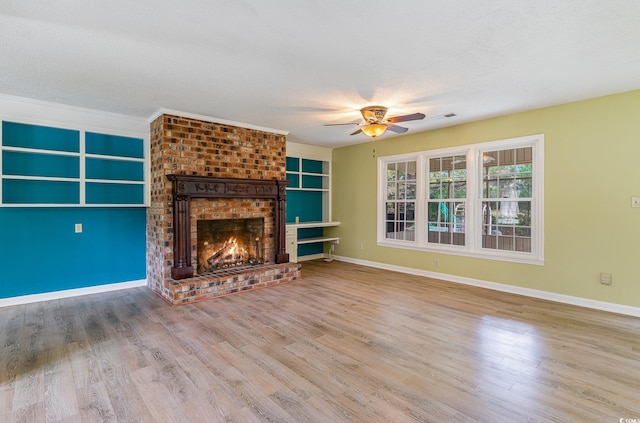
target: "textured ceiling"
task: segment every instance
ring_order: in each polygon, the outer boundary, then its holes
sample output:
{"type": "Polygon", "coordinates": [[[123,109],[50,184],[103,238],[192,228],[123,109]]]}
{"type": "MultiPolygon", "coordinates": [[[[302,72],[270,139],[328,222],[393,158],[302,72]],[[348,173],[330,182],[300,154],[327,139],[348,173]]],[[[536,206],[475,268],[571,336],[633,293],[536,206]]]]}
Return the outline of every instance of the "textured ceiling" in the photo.
{"type": "Polygon", "coordinates": [[[323,124],[357,121],[360,107],[377,104],[389,107],[389,116],[423,111],[428,116],[426,120],[403,124],[411,133],[514,112],[640,88],[640,2],[636,0],[593,1],[589,0],[466,0],[450,1],[416,0],[383,1],[291,0],[180,0],[67,0],[45,1],[5,0],[0,1],[0,93],[149,118],[161,107],[288,131],[290,141],[333,147],[368,141],[365,135],[348,136],[356,127],[340,126],[324,127],[323,124]],[[432,118],[450,112],[459,115],[450,119],[432,118]]]}

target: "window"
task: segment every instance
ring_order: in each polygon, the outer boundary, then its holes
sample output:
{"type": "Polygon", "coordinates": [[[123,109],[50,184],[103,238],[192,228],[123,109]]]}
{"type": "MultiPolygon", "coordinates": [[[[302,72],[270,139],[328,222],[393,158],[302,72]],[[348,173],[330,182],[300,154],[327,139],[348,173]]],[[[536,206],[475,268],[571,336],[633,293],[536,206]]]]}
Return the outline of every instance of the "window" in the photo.
{"type": "Polygon", "coordinates": [[[427,243],[465,246],[465,216],[467,189],[466,155],[448,155],[450,156],[428,158],[428,183],[427,214],[428,230],[427,243]]]}
{"type": "Polygon", "coordinates": [[[543,264],[543,149],[544,135],[519,138],[438,150],[426,151],[415,154],[379,158],[379,195],[378,244],[388,246],[537,264],[543,264]]]}
{"type": "Polygon", "coordinates": [[[386,167],[385,213],[384,221],[385,231],[385,239],[415,241],[416,190],[417,185],[416,174],[416,160],[401,161],[387,162],[386,167]]]}
{"type": "Polygon", "coordinates": [[[531,252],[531,218],[532,190],[532,147],[487,151],[482,153],[482,248],[486,249],[531,252]]]}

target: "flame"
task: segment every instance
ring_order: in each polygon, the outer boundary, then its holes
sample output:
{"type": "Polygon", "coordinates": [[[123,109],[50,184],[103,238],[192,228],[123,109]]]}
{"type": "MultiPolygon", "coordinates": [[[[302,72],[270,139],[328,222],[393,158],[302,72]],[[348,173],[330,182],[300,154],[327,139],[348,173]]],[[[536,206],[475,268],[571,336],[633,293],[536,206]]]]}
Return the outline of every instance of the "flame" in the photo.
{"type": "Polygon", "coordinates": [[[245,248],[240,245],[235,237],[231,237],[224,242],[222,246],[213,253],[207,260],[208,265],[214,268],[220,268],[239,265],[244,263],[249,257],[249,253],[245,248]]]}

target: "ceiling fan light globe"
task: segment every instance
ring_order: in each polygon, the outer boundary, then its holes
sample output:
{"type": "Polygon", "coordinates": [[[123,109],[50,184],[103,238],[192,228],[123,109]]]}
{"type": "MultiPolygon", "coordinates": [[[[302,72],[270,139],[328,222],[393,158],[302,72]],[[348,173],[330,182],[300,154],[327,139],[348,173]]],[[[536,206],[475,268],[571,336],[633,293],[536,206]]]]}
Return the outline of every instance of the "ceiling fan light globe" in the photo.
{"type": "Polygon", "coordinates": [[[385,124],[379,124],[375,123],[373,124],[369,124],[365,125],[361,128],[364,133],[369,136],[374,138],[381,135],[386,131],[387,127],[385,124]]]}

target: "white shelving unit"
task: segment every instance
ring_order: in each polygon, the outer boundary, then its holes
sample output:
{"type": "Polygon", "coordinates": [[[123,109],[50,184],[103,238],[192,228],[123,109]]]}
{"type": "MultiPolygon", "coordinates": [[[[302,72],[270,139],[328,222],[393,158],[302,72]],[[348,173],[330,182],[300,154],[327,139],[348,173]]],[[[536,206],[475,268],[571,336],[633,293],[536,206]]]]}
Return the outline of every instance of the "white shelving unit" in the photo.
{"type": "Polygon", "coordinates": [[[315,246],[327,243],[338,243],[340,238],[333,236],[328,236],[324,228],[339,226],[340,222],[333,222],[331,215],[331,168],[332,150],[320,147],[288,142],[287,147],[287,179],[291,182],[287,189],[287,201],[294,201],[290,210],[288,202],[287,221],[287,251],[290,256],[290,261],[294,262],[325,257],[323,250],[315,246]],[[306,247],[299,249],[298,245],[306,247]],[[298,252],[304,255],[298,257],[298,252]]]}
{"type": "Polygon", "coordinates": [[[148,207],[148,156],[145,138],[93,132],[82,128],[70,128],[38,125],[27,121],[1,119],[0,124],[0,207],[148,207]],[[8,189],[3,194],[3,187],[8,189]]]}
{"type": "MultiPolygon", "coordinates": [[[[320,222],[308,222],[289,224],[286,225],[286,244],[290,262],[298,262],[297,249],[298,245],[329,242],[334,243],[339,243],[339,238],[327,236],[307,238],[298,239],[298,229],[311,229],[332,227],[339,226],[341,222],[331,221],[322,221],[320,222]]],[[[314,255],[306,258],[311,259],[316,258],[314,255]]]]}
{"type": "Polygon", "coordinates": [[[287,191],[303,191],[320,193],[322,197],[322,221],[330,221],[330,194],[331,178],[330,169],[331,165],[329,161],[310,159],[306,157],[293,157],[289,156],[287,160],[297,160],[297,166],[293,169],[288,168],[286,172],[287,179],[291,181],[290,185],[287,187],[287,191]]]}

